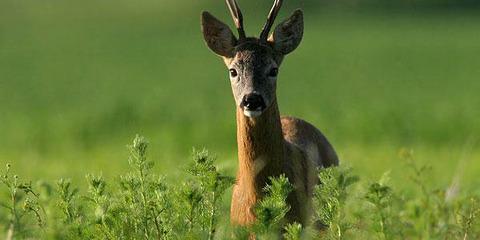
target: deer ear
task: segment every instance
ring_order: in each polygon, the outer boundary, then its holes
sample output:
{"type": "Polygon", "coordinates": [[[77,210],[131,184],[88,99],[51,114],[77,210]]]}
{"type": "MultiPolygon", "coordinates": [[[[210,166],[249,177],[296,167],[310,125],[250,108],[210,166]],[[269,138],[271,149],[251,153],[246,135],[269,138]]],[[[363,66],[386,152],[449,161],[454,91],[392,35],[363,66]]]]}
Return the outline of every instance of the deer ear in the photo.
{"type": "Polygon", "coordinates": [[[202,31],[206,42],[209,48],[214,52],[220,56],[230,58],[234,56],[234,49],[236,45],[237,40],[230,29],[227,25],[216,18],[208,12],[202,12],[202,31]]]}
{"type": "Polygon", "coordinates": [[[285,56],[296,49],[300,43],[303,37],[304,26],[303,17],[303,12],[299,9],[298,9],[286,20],[277,26],[272,34],[270,35],[269,40],[273,45],[275,50],[276,50],[285,56]]]}

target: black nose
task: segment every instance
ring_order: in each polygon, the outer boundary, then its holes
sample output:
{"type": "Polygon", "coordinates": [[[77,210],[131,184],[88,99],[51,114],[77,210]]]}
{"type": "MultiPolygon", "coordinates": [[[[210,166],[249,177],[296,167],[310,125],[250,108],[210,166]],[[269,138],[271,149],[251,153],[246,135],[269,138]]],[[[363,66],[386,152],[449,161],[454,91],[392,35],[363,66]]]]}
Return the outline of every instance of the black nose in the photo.
{"type": "Polygon", "coordinates": [[[264,110],[266,107],[265,103],[262,96],[259,94],[254,93],[250,94],[244,96],[241,106],[247,110],[253,110],[251,111],[260,110],[264,110]]]}

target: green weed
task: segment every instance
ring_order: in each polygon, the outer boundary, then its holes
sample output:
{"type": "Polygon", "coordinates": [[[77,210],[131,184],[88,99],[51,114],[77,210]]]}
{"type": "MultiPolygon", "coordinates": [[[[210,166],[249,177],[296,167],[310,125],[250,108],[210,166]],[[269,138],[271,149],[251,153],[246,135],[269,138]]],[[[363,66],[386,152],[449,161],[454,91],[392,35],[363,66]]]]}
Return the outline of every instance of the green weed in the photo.
{"type": "Polygon", "coordinates": [[[234,183],[234,178],[221,173],[214,164],[215,160],[206,150],[194,151],[192,164],[186,166],[187,178],[173,184],[166,181],[167,177],[155,174],[152,161],[147,158],[148,142],[142,137],[137,136],[129,147],[130,153],[130,171],[113,180],[108,180],[100,175],[87,174],[87,189],[83,190],[75,186],[70,180],[62,179],[53,186],[45,182],[39,182],[35,188],[29,183],[22,182],[18,176],[11,174],[9,164],[1,178],[2,191],[7,194],[1,198],[0,226],[6,239],[27,239],[32,237],[47,239],[245,239],[253,236],[257,239],[285,239],[289,240],[314,239],[478,239],[480,235],[480,197],[461,191],[447,197],[447,190],[431,188],[427,180],[431,167],[418,165],[410,151],[403,151],[402,155],[411,174],[410,180],[418,187],[418,191],[408,195],[389,184],[390,175],[386,173],[377,181],[362,181],[350,168],[340,167],[320,169],[318,175],[320,182],[315,188],[313,200],[314,211],[311,225],[306,226],[296,223],[289,223],[284,219],[290,208],[285,200],[294,188],[285,176],[270,179],[270,184],[264,187],[265,196],[254,209],[257,219],[256,223],[247,228],[229,228],[226,208],[222,200],[226,192],[234,183]]]}

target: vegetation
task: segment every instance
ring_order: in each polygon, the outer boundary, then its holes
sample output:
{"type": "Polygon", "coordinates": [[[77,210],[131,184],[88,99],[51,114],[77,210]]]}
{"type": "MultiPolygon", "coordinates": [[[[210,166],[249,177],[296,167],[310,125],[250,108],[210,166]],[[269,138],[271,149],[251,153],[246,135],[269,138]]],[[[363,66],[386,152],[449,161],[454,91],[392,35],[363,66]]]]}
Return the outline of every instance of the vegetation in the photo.
{"type": "Polygon", "coordinates": [[[391,187],[386,173],[380,180],[369,183],[364,182],[349,169],[344,167],[320,169],[318,176],[321,182],[315,189],[314,202],[315,210],[311,226],[303,226],[297,223],[285,224],[284,218],[289,209],[285,200],[293,188],[285,176],[270,179],[270,184],[265,187],[265,197],[254,210],[258,219],[254,225],[247,228],[230,228],[228,222],[228,208],[223,208],[221,200],[228,188],[233,185],[234,179],[219,172],[215,166],[213,158],[205,150],[193,153],[193,163],[185,168],[190,177],[182,183],[167,185],[165,178],[152,172],[153,162],[147,159],[147,141],[138,135],[130,146],[130,171],[109,183],[102,176],[87,175],[88,190],[82,192],[68,180],[62,179],[54,185],[40,181],[35,188],[10,172],[10,165],[6,165],[6,171],[1,177],[1,190],[10,197],[1,202],[0,221],[1,232],[8,239],[26,239],[32,237],[46,239],[227,239],[231,238],[244,239],[253,234],[258,239],[274,239],[282,237],[289,240],[304,239],[478,239],[480,235],[480,197],[472,194],[458,192],[452,195],[447,193],[447,189],[431,189],[423,179],[427,176],[428,167],[418,166],[413,162],[411,153],[405,153],[406,163],[411,169],[412,179],[419,189],[418,193],[409,197],[391,187]],[[323,230],[317,231],[317,226],[323,230]]]}
{"type": "MultiPolygon", "coordinates": [[[[15,172],[33,179],[48,179],[69,178],[82,186],[85,173],[101,171],[104,177],[114,177],[126,171],[128,163],[121,160],[126,154],[117,148],[137,133],[148,135],[153,145],[150,154],[163,162],[156,165],[159,172],[165,174],[175,170],[179,163],[186,164],[191,147],[204,147],[218,154],[219,165],[231,176],[236,170],[235,111],[226,69],[221,60],[207,49],[201,36],[199,19],[201,10],[208,10],[226,22],[232,24],[226,5],[217,1],[138,0],[134,4],[129,1],[121,1],[115,4],[88,0],[76,2],[0,0],[0,50],[0,164],[13,163],[15,172]]],[[[480,153],[476,140],[480,134],[480,98],[478,29],[480,14],[474,11],[392,11],[388,13],[339,11],[323,6],[312,5],[312,1],[290,1],[284,5],[278,20],[285,18],[295,8],[305,9],[305,37],[298,49],[286,58],[280,70],[277,94],[281,113],[305,119],[323,131],[338,151],[341,159],[347,160],[358,173],[370,178],[386,171],[403,167],[397,157],[398,148],[414,148],[420,160],[436,167],[435,183],[446,185],[455,177],[459,160],[464,158],[469,167],[459,174],[462,185],[479,186],[480,153]]],[[[240,0],[249,34],[257,34],[271,5],[271,1],[240,0]]],[[[391,184],[401,184],[402,173],[393,171],[391,184]]]]}
{"type": "MultiPolygon", "coordinates": [[[[235,174],[236,160],[234,107],[226,70],[222,62],[205,47],[200,31],[199,15],[202,10],[208,10],[232,26],[225,4],[214,1],[145,0],[108,2],[104,1],[2,0],[0,6],[0,238],[32,239],[116,238],[228,238],[256,232],[259,237],[269,238],[272,230],[286,229],[273,235],[288,239],[313,238],[312,230],[294,223],[284,227],[281,216],[288,208],[282,200],[289,187],[282,178],[265,190],[272,198],[264,200],[256,211],[265,220],[250,229],[231,229],[228,224],[231,176],[235,174]],[[139,139],[133,148],[120,148],[137,132],[148,135],[151,142],[149,153],[155,165],[144,158],[144,140],[139,139]],[[192,146],[204,147],[217,153],[217,162],[203,150],[195,154],[191,164],[188,150],[192,146]],[[124,161],[127,154],[131,155],[130,161],[124,161]]],[[[322,182],[315,191],[315,225],[327,227],[323,238],[366,239],[478,239],[478,223],[480,155],[480,107],[480,80],[479,13],[473,0],[353,1],[287,1],[279,17],[284,18],[297,7],[305,10],[305,37],[300,47],[286,58],[280,70],[277,95],[282,114],[301,117],[320,128],[334,145],[345,168],[324,170],[318,174],[322,182]]],[[[263,23],[272,1],[240,0],[249,34],[255,35],[263,23]]]]}

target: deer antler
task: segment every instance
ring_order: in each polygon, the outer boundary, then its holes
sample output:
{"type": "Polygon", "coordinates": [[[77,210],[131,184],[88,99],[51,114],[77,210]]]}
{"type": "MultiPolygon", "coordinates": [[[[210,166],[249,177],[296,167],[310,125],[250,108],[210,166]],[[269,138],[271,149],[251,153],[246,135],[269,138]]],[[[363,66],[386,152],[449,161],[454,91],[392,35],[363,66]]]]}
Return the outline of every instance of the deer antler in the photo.
{"type": "Polygon", "coordinates": [[[242,40],[246,38],[246,35],[244,30],[243,21],[243,16],[240,9],[238,4],[236,0],[226,0],[226,2],[230,11],[236,27],[238,31],[239,35],[239,39],[242,40]]]}
{"type": "Polygon", "coordinates": [[[275,0],[272,8],[268,16],[267,21],[261,33],[260,37],[260,41],[266,42],[270,31],[279,12],[283,2],[283,0],[275,0]]]}

